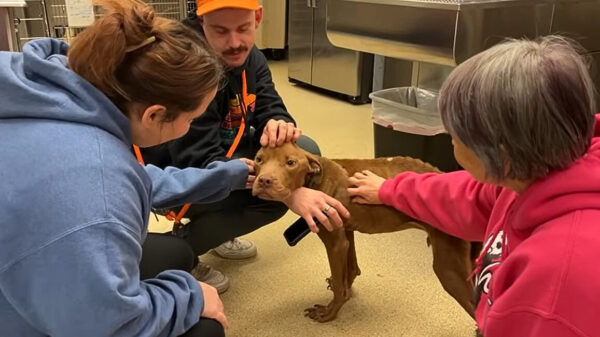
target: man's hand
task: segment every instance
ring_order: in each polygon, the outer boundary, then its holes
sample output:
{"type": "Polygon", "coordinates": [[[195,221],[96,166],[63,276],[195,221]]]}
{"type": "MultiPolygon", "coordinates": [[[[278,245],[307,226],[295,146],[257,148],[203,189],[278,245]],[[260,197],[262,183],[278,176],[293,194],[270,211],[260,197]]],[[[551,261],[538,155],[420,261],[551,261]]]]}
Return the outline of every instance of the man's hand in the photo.
{"type": "Polygon", "coordinates": [[[308,224],[312,232],[317,233],[319,230],[314,220],[315,217],[328,231],[332,231],[334,227],[339,228],[343,226],[343,221],[340,215],[346,218],[350,217],[349,211],[336,199],[320,191],[303,187],[292,192],[289,197],[283,201],[290,210],[304,218],[308,224]]]}
{"type": "Polygon", "coordinates": [[[248,167],[249,170],[249,174],[247,180],[245,188],[247,189],[251,189],[255,179],[255,170],[254,161],[246,158],[239,158],[239,160],[243,161],[248,167]]]}
{"type": "Polygon", "coordinates": [[[261,146],[265,147],[267,146],[272,147],[276,147],[282,145],[283,143],[292,141],[295,142],[299,139],[302,133],[300,129],[296,128],[294,124],[282,120],[278,120],[270,119],[267,123],[263,130],[263,134],[261,135],[260,142],[261,146]]]}
{"type": "Polygon", "coordinates": [[[367,170],[355,173],[349,180],[351,187],[347,190],[353,202],[361,204],[382,204],[379,198],[379,190],[385,179],[367,170]]]}
{"type": "Polygon", "coordinates": [[[203,293],[204,303],[204,308],[201,317],[210,318],[216,320],[222,324],[225,329],[229,327],[227,319],[224,312],[224,306],[218,294],[217,290],[213,287],[203,282],[199,282],[203,293]]]}

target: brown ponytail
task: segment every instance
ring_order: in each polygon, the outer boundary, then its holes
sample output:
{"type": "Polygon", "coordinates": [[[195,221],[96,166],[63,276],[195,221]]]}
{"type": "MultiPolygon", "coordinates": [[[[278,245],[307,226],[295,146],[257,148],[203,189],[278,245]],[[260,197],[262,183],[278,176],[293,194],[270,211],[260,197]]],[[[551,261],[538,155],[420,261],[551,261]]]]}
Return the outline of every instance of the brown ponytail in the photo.
{"type": "Polygon", "coordinates": [[[175,119],[179,113],[196,109],[204,97],[218,85],[223,71],[219,59],[198,34],[179,22],[156,16],[152,8],[139,0],[97,0],[96,4],[103,9],[103,15],[74,40],[68,52],[69,65],[72,70],[91,83],[111,99],[121,110],[125,110],[128,103],[161,104],[166,106],[168,111],[167,120],[175,119]]]}

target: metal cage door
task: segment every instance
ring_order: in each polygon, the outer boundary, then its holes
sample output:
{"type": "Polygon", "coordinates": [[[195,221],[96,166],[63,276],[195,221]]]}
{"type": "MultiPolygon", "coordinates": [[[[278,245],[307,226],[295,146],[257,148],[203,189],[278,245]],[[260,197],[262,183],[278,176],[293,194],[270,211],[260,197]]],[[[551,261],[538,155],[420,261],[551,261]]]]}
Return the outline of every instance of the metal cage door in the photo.
{"type": "MultiPolygon", "coordinates": [[[[26,0],[27,8],[10,8],[10,17],[14,25],[14,36],[18,50],[21,51],[24,44],[34,39],[50,37],[62,39],[69,41],[86,28],[84,27],[70,27],[69,25],[65,0],[26,0]]],[[[180,21],[186,18],[189,10],[194,10],[196,5],[195,1],[185,0],[147,0],[146,3],[152,6],[158,15],[171,19],[180,21]]]]}

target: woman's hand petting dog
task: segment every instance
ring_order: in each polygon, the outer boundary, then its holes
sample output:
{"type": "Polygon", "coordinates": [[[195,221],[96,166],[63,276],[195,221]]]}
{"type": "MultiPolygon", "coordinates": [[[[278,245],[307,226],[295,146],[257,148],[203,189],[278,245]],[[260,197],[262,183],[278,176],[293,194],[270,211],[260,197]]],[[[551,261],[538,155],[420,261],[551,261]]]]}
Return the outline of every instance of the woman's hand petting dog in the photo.
{"type": "Polygon", "coordinates": [[[300,187],[294,191],[283,201],[290,210],[304,218],[308,224],[311,231],[318,234],[319,229],[315,221],[315,219],[325,227],[329,231],[339,228],[343,226],[343,220],[341,216],[345,218],[349,218],[351,213],[336,199],[320,191],[304,187],[300,187]]]}
{"type": "Polygon", "coordinates": [[[247,180],[245,187],[247,189],[251,189],[253,185],[255,178],[254,172],[255,173],[254,161],[247,158],[240,158],[238,159],[242,161],[248,166],[249,172],[247,180]]]}
{"type": "Polygon", "coordinates": [[[379,198],[379,191],[382,185],[385,181],[385,179],[365,169],[364,171],[355,173],[349,180],[351,187],[347,190],[353,202],[360,204],[383,204],[379,198]]]}

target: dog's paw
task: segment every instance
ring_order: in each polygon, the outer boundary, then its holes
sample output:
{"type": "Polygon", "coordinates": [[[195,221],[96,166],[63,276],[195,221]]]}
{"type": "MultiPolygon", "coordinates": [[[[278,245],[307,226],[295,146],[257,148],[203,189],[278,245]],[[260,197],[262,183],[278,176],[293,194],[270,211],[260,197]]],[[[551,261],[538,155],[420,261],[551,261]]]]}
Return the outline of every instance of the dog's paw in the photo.
{"type": "Polygon", "coordinates": [[[312,307],[304,310],[305,316],[311,318],[311,319],[321,323],[333,320],[336,316],[336,313],[327,306],[317,304],[312,307]]]}

